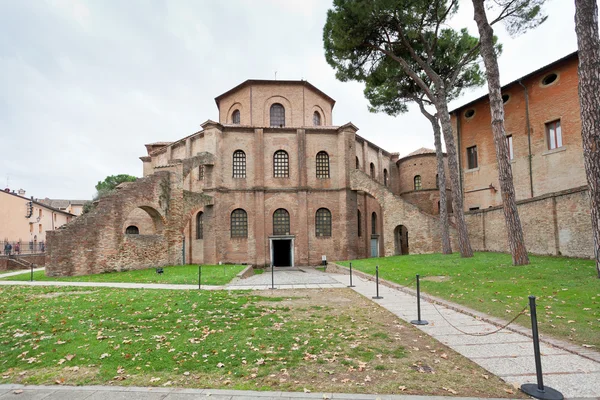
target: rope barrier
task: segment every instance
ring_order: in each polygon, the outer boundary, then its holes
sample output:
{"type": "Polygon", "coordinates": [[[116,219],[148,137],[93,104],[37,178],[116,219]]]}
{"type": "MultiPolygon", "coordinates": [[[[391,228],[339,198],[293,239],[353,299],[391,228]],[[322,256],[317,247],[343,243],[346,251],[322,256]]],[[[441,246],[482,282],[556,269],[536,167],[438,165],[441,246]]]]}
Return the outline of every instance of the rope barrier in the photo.
{"type": "Polygon", "coordinates": [[[434,301],[431,301],[431,303],[440,316],[453,328],[458,331],[466,335],[471,336],[486,336],[494,334],[506,328],[515,321],[527,310],[528,306],[526,306],[513,318],[509,322],[503,326],[494,331],[490,332],[482,333],[472,333],[466,332],[457,327],[448,320],[444,316],[439,310],[436,305],[434,301]]]}

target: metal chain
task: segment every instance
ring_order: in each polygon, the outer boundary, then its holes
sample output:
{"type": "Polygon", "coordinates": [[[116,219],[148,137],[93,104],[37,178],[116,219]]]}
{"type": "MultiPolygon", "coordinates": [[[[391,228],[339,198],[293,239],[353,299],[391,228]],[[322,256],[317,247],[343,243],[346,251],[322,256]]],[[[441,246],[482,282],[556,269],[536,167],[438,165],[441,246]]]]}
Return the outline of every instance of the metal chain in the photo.
{"type": "Polygon", "coordinates": [[[466,335],[471,336],[486,336],[494,334],[506,328],[515,321],[527,310],[528,306],[526,306],[513,318],[509,322],[503,326],[494,331],[490,332],[482,333],[469,333],[462,330],[454,325],[447,319],[444,316],[438,309],[434,301],[431,301],[431,303],[440,316],[452,327],[456,330],[466,335]]]}

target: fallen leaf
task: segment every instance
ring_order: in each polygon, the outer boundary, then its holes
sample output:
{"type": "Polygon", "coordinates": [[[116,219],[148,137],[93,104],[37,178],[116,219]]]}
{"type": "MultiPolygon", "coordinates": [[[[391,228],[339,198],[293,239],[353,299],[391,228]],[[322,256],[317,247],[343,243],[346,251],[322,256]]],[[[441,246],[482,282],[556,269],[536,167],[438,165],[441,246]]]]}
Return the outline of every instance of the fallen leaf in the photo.
{"type": "Polygon", "coordinates": [[[401,391],[404,391],[408,388],[405,386],[400,386],[397,388],[401,391]]]}
{"type": "Polygon", "coordinates": [[[23,392],[23,390],[21,389],[16,389],[18,390],[14,390],[13,393],[14,394],[22,394],[23,392]]]}
{"type": "Polygon", "coordinates": [[[69,354],[65,356],[65,358],[67,361],[71,361],[75,356],[74,354],[69,354]]]}
{"type": "Polygon", "coordinates": [[[505,392],[509,394],[514,394],[514,391],[511,389],[504,389],[505,392]]]}
{"type": "Polygon", "coordinates": [[[450,393],[455,395],[456,393],[457,395],[457,391],[453,390],[452,388],[442,387],[442,389],[443,389],[450,393]]]}
{"type": "Polygon", "coordinates": [[[311,391],[309,389],[305,388],[303,388],[304,393],[310,393],[311,391]]]}

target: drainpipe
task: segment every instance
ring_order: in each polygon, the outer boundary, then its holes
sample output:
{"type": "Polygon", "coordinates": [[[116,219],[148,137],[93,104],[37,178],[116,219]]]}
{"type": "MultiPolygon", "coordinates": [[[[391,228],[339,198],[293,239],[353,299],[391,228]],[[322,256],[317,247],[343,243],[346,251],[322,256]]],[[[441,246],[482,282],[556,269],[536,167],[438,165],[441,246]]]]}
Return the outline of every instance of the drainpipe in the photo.
{"type": "Polygon", "coordinates": [[[529,111],[529,103],[528,92],[527,87],[523,84],[521,80],[517,81],[524,89],[525,96],[526,114],[526,125],[528,140],[528,163],[529,169],[530,191],[530,197],[533,198],[534,196],[533,184],[532,167],[532,161],[531,138],[530,118],[529,111]]]}

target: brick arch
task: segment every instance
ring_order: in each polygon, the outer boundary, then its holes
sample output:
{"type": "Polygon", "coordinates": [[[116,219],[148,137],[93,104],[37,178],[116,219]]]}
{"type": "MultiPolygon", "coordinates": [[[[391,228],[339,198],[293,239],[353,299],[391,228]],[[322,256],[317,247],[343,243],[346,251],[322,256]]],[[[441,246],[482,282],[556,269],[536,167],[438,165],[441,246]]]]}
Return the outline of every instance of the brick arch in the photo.
{"type": "Polygon", "coordinates": [[[314,105],[311,110],[311,112],[309,116],[309,125],[313,126],[312,125],[314,112],[318,112],[320,114],[321,120],[321,126],[327,126],[329,121],[327,121],[327,116],[324,110],[318,105],[314,105]]]}
{"type": "MultiPolygon", "coordinates": [[[[394,231],[398,225],[404,225],[411,234],[411,254],[441,252],[441,242],[438,218],[422,211],[416,206],[396,195],[387,187],[373,180],[370,176],[359,170],[353,168],[350,172],[350,188],[354,191],[363,191],[375,198],[381,207],[382,211],[384,250],[385,256],[390,256],[395,254],[394,231]]],[[[455,230],[451,226],[451,236],[455,236],[455,230]]]]}
{"type": "MultiPolygon", "coordinates": [[[[233,124],[233,113],[236,109],[239,110],[240,114],[240,125],[244,125],[241,120],[243,111],[243,106],[240,102],[236,102],[229,108],[227,112],[226,123],[229,124],[233,124]]],[[[245,125],[249,125],[247,122],[245,125]]]]}
{"type": "MultiPolygon", "coordinates": [[[[162,234],[165,226],[167,222],[165,217],[153,206],[145,204],[141,205],[131,206],[123,210],[124,217],[122,223],[122,232],[124,232],[128,225],[131,225],[132,223],[130,219],[132,214],[135,210],[140,209],[144,211],[151,219],[153,224],[153,232],[150,234],[162,234]],[[130,208],[129,212],[126,211],[130,208]]],[[[148,234],[141,230],[140,234],[148,234]]]]}
{"type": "Polygon", "coordinates": [[[273,96],[265,100],[264,106],[263,117],[263,125],[269,127],[270,125],[270,109],[273,104],[277,103],[282,104],[285,110],[285,126],[288,127],[293,126],[293,121],[292,117],[293,115],[291,102],[285,97],[278,95],[273,96]]]}
{"type": "Polygon", "coordinates": [[[183,161],[183,169],[182,174],[183,178],[182,181],[185,181],[190,173],[201,165],[205,165],[214,166],[216,158],[212,153],[206,152],[200,152],[195,156],[188,158],[183,161]]]}

